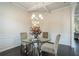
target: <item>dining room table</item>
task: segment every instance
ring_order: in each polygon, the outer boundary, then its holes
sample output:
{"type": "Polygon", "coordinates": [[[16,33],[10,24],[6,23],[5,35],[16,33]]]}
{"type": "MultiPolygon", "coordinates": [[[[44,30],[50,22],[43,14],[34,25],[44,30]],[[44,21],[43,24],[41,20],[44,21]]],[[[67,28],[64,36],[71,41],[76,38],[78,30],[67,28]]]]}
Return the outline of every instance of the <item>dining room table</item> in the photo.
{"type": "Polygon", "coordinates": [[[47,43],[45,42],[50,42],[50,40],[42,38],[43,37],[39,37],[37,38],[29,38],[29,41],[25,40],[23,40],[23,42],[28,43],[29,43],[31,48],[29,50],[27,53],[27,54],[31,53],[31,55],[36,56],[40,56],[41,54],[41,48],[42,44],[47,43]]]}

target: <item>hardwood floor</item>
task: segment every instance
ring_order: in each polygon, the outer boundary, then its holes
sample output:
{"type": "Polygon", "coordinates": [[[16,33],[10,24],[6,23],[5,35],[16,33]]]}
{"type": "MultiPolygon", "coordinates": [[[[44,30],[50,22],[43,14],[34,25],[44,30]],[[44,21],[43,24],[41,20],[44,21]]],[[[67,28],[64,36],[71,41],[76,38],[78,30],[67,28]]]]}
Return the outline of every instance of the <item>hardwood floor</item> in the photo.
{"type": "Polygon", "coordinates": [[[77,39],[74,40],[75,45],[75,49],[74,49],[76,57],[77,56],[79,56],[79,40],[77,39]]]}
{"type": "MultiPolygon", "coordinates": [[[[59,45],[58,52],[58,56],[74,56],[74,49],[69,46],[63,45],[59,45]]],[[[1,53],[0,52],[0,56],[21,56],[20,50],[20,46],[16,47],[12,49],[10,49],[1,53]]],[[[44,52],[42,52],[42,55],[45,56],[54,56],[54,55],[44,52]]]]}

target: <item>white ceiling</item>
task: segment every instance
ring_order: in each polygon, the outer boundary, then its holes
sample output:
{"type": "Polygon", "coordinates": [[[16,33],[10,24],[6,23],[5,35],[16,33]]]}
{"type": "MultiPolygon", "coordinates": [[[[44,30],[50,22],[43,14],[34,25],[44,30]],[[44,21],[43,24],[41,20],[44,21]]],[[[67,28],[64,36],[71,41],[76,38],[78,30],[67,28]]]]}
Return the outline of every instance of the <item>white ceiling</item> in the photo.
{"type": "Polygon", "coordinates": [[[49,12],[55,9],[64,7],[69,5],[71,3],[67,2],[63,3],[65,2],[13,2],[11,3],[19,7],[23,8],[28,12],[49,12]]]}

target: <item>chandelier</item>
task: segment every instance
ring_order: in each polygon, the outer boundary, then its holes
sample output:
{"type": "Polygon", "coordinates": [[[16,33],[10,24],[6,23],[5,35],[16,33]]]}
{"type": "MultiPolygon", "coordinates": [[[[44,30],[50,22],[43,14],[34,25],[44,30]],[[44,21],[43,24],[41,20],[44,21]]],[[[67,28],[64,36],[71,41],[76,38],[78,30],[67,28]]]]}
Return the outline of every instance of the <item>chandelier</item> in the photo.
{"type": "Polygon", "coordinates": [[[31,33],[34,37],[35,38],[39,37],[37,36],[41,34],[41,32],[39,24],[39,20],[44,18],[42,16],[42,15],[37,13],[33,13],[31,18],[32,22],[31,33]]]}
{"type": "Polygon", "coordinates": [[[39,21],[43,19],[42,15],[38,13],[33,13],[31,18],[32,20],[32,25],[35,26],[39,26],[39,21]]]}

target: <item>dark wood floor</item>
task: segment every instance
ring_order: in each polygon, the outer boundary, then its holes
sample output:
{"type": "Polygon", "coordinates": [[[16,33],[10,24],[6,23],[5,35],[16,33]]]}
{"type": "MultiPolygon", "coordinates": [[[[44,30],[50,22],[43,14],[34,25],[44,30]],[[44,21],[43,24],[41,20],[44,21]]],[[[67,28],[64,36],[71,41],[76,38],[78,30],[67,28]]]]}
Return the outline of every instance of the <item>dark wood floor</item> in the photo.
{"type": "MultiPolygon", "coordinates": [[[[58,52],[58,56],[74,56],[74,49],[69,46],[63,45],[59,45],[58,52]]],[[[21,56],[20,50],[20,46],[17,47],[12,49],[10,49],[1,53],[0,52],[0,56],[21,56]]],[[[52,56],[52,54],[47,53],[43,52],[42,55],[45,56],[52,56]]]]}
{"type": "Polygon", "coordinates": [[[76,57],[77,56],[79,56],[79,40],[77,39],[74,40],[75,45],[75,49],[74,49],[76,57]]]}

